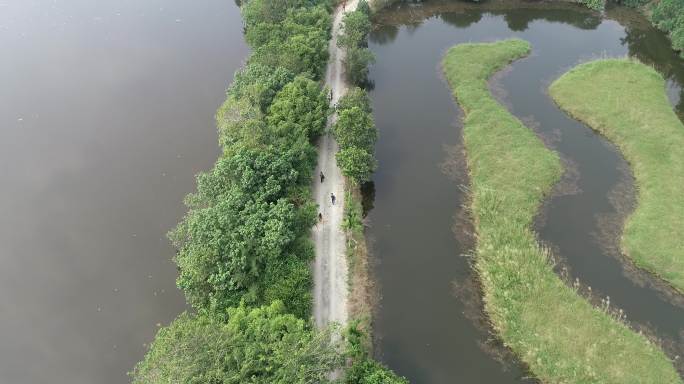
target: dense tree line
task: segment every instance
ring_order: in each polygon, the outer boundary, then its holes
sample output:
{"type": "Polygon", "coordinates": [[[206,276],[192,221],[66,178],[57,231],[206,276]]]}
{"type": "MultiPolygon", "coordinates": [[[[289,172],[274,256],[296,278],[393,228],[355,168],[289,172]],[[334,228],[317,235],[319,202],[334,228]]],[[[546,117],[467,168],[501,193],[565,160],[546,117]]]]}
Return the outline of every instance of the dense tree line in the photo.
{"type": "MultiPolygon", "coordinates": [[[[175,259],[179,272],[177,283],[194,309],[194,314],[182,314],[173,322],[159,331],[145,358],[132,373],[134,383],[158,384],[165,383],[280,383],[284,384],[328,383],[328,373],[342,366],[347,356],[333,330],[316,331],[310,322],[312,281],[310,265],[315,253],[309,235],[317,209],[311,198],[310,185],[316,162],[315,139],[324,132],[330,112],[327,88],[323,89],[320,81],[328,59],[327,45],[331,35],[331,4],[326,0],[250,0],[241,4],[246,40],[253,49],[245,68],[238,72],[216,117],[222,154],[212,169],[197,176],[197,190],[184,199],[189,211],[169,236],[177,251],[175,259]]],[[[344,125],[365,133],[363,148],[369,148],[375,140],[374,131],[364,132],[372,123],[367,95],[355,91],[341,103],[345,110],[344,125]]],[[[393,383],[384,379],[386,372],[366,356],[363,368],[353,368],[352,384],[393,383]]]]}

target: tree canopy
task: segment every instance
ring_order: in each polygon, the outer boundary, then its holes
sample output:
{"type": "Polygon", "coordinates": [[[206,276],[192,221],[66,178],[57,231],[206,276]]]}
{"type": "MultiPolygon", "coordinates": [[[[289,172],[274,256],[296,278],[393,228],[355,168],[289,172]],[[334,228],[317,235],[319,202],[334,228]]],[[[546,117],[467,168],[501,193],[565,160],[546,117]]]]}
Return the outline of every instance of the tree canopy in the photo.
{"type": "Polygon", "coordinates": [[[371,30],[371,24],[369,15],[370,9],[366,1],[361,0],[356,10],[346,14],[343,19],[342,32],[338,38],[337,43],[339,47],[345,50],[344,64],[347,77],[351,83],[359,85],[366,82],[370,64],[374,63],[374,55],[367,47],[367,43],[368,35],[371,30]]]}
{"type": "Polygon", "coordinates": [[[198,309],[222,309],[237,305],[243,300],[250,305],[265,304],[274,299],[286,300],[288,310],[305,317],[310,305],[310,277],[304,270],[313,254],[306,234],[314,222],[315,210],[311,202],[298,203],[290,198],[305,194],[298,187],[309,180],[315,157],[315,152],[302,152],[296,147],[285,149],[275,147],[259,148],[242,147],[235,150],[231,155],[220,158],[212,170],[197,176],[198,192],[188,195],[186,202],[190,210],[183,220],[169,235],[178,251],[175,259],[179,268],[178,286],[184,291],[189,302],[198,309]],[[292,300],[295,293],[300,299],[292,300]]]}
{"type": "Polygon", "coordinates": [[[329,113],[329,107],[327,93],[319,87],[317,83],[305,77],[300,76],[286,86],[278,93],[269,109],[266,119],[270,129],[278,136],[288,135],[294,138],[306,138],[311,139],[319,135],[324,131],[329,113]]]}
{"type": "Polygon", "coordinates": [[[259,107],[261,112],[264,114],[275,96],[283,87],[294,79],[293,73],[282,67],[271,67],[260,64],[256,64],[245,67],[243,70],[237,72],[229,91],[229,94],[237,99],[244,99],[252,105],[259,107]]]}
{"type": "Polygon", "coordinates": [[[333,128],[333,132],[340,146],[340,150],[336,156],[338,164],[344,175],[357,183],[369,181],[377,165],[374,155],[374,147],[378,134],[372,116],[372,111],[367,93],[359,88],[353,88],[337,103],[338,118],[333,128]]]}
{"type": "Polygon", "coordinates": [[[134,384],[165,384],[169,383],[202,384],[299,384],[328,383],[327,374],[342,364],[330,331],[316,332],[307,327],[304,321],[284,312],[283,304],[277,302],[268,306],[252,309],[244,307],[231,308],[227,310],[227,322],[216,316],[183,314],[167,327],[161,329],[144,360],[136,366],[132,375],[134,384]]]}

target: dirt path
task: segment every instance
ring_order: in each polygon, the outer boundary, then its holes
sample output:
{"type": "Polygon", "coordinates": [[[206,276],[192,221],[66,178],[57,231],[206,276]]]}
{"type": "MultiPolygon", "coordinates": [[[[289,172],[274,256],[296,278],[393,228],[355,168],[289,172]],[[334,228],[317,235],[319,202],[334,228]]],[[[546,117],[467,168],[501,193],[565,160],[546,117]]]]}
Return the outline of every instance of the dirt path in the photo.
{"type": "MultiPolygon", "coordinates": [[[[347,276],[348,272],[346,256],[345,233],[341,230],[344,202],[344,180],[334,158],[339,146],[329,132],[320,138],[318,144],[318,165],[316,169],[313,190],[315,200],[323,217],[323,221],[318,223],[313,230],[316,255],[314,266],[314,316],[317,327],[321,327],[331,322],[345,324],[347,320],[347,301],[348,293],[347,276]],[[326,179],[321,183],[318,177],[322,171],[326,179]],[[336,198],[335,205],[331,201],[331,192],[336,198]]],[[[333,91],[332,105],[334,105],[346,91],[348,86],[343,76],[342,64],[343,52],[337,46],[337,39],[344,13],[356,9],[358,0],[347,1],[345,9],[341,5],[335,10],[332,35],[329,45],[330,57],[326,72],[326,83],[333,91]]],[[[333,116],[329,121],[328,129],[337,117],[333,116]]]]}

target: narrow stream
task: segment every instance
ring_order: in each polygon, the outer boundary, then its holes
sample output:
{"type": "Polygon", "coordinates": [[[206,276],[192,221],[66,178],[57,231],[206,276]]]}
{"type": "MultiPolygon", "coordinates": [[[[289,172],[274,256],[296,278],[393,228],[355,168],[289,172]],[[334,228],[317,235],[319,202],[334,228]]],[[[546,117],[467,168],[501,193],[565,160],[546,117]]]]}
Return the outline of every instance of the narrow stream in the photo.
{"type": "Polygon", "coordinates": [[[605,19],[579,8],[548,3],[545,10],[534,5],[491,2],[484,5],[428,2],[421,6],[402,5],[383,12],[376,21],[380,25],[371,37],[371,48],[378,58],[370,76],[375,84],[373,95],[376,120],[380,133],[377,151],[379,166],[375,179],[375,204],[369,215],[368,233],[376,264],[374,269],[381,301],[374,321],[379,358],[415,383],[496,382],[524,382],[524,371],[492,339],[480,315],[477,288],[466,258],[470,245],[460,206],[464,203],[462,155],[459,147],[461,131],[458,111],[437,67],[446,49],[461,42],[493,40],[515,36],[531,41],[534,53],[497,77],[493,85],[496,95],[563,157],[568,171],[557,192],[544,207],[538,229],[541,240],[552,247],[560,260],[559,269],[572,282],[576,277],[585,288],[591,287],[595,300],[610,295],[611,306],[622,308],[634,327],[653,333],[664,340],[671,355],[681,354],[684,308],[664,290],[657,289],[642,275],[624,267],[616,248],[622,215],[629,212],[632,180],[627,165],[612,145],[559,110],[545,93],[549,83],[575,64],[595,57],[634,55],[660,69],[669,79],[669,90],[679,112],[684,109],[680,95],[684,64],[669,48],[668,40],[628,9],[611,10],[605,19]]]}

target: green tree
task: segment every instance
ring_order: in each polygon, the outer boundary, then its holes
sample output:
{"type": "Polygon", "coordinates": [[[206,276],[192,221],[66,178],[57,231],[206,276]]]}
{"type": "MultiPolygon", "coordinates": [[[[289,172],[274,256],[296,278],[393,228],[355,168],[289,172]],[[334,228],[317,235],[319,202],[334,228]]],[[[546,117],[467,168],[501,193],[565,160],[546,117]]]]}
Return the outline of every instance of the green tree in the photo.
{"type": "Polygon", "coordinates": [[[372,116],[357,106],[351,108],[342,110],[339,112],[337,120],[333,127],[333,132],[341,148],[356,147],[366,150],[368,152],[372,151],[378,136],[372,116]]]}
{"type": "Polygon", "coordinates": [[[276,94],[287,84],[294,79],[294,75],[283,67],[270,67],[258,64],[254,64],[246,67],[242,70],[237,72],[233,82],[229,90],[229,94],[237,99],[245,98],[251,105],[258,106],[262,113],[266,112],[276,94]]]}
{"type": "Polygon", "coordinates": [[[662,0],[654,4],[651,17],[654,23],[658,28],[670,33],[670,37],[672,41],[673,48],[682,51],[682,56],[684,56],[684,0],[662,0]]]}
{"type": "Polygon", "coordinates": [[[353,179],[356,183],[360,183],[368,181],[371,179],[373,173],[377,167],[377,163],[372,153],[370,153],[366,150],[361,148],[352,146],[350,147],[341,149],[336,155],[338,165],[345,176],[353,179]]]}
{"type": "Polygon", "coordinates": [[[326,92],[319,87],[318,83],[304,77],[300,76],[284,87],[282,91],[277,94],[270,108],[266,117],[269,128],[277,137],[303,138],[312,139],[323,132],[329,115],[329,104],[326,92]]]}
{"type": "Polygon", "coordinates": [[[342,48],[354,48],[366,46],[368,35],[371,30],[371,23],[367,14],[359,10],[347,13],[344,17],[342,24],[342,31],[337,41],[338,46],[342,48]]]}
{"type": "Polygon", "coordinates": [[[241,146],[232,148],[229,156],[221,156],[211,171],[202,173],[197,176],[197,192],[190,194],[186,197],[186,205],[192,209],[199,209],[214,205],[225,198],[228,193],[240,194],[241,203],[251,200],[270,202],[293,195],[293,191],[311,179],[311,169],[315,166],[316,153],[310,145],[307,152],[295,147],[260,146],[254,147],[241,146]]]}
{"type": "Polygon", "coordinates": [[[346,54],[343,62],[346,74],[349,80],[352,84],[360,85],[366,82],[368,78],[369,66],[375,62],[374,54],[367,48],[359,47],[346,49],[346,54]]]}
{"type": "Polygon", "coordinates": [[[169,236],[178,250],[175,260],[179,268],[178,286],[185,292],[188,302],[198,309],[222,309],[236,305],[242,300],[251,305],[264,304],[276,299],[284,300],[290,312],[307,317],[310,306],[310,276],[306,268],[313,254],[307,234],[315,219],[315,209],[308,198],[309,191],[306,187],[315,161],[315,153],[309,144],[306,152],[297,147],[232,147],[230,155],[221,158],[210,172],[200,174],[197,178],[198,191],[185,198],[190,211],[169,236]]]}
{"type": "Polygon", "coordinates": [[[258,24],[263,23],[269,23],[273,24],[278,23],[284,20],[290,10],[304,7],[310,4],[309,0],[248,0],[242,4],[241,10],[245,29],[248,30],[258,24]]]}
{"type": "Polygon", "coordinates": [[[299,384],[328,383],[327,374],[339,366],[341,362],[330,330],[319,332],[311,331],[303,321],[285,313],[283,305],[277,301],[269,306],[253,309],[242,307],[228,309],[226,322],[216,316],[183,314],[167,327],[159,331],[144,360],[137,365],[132,374],[134,384],[164,384],[173,383],[196,384],[299,384]]]}
{"type": "Polygon", "coordinates": [[[245,38],[249,45],[255,48],[262,46],[271,41],[283,43],[287,38],[296,35],[306,35],[313,34],[323,40],[328,40],[331,26],[331,19],[328,11],[323,6],[315,6],[317,7],[292,9],[287,11],[283,20],[277,23],[267,22],[261,22],[253,25],[245,31],[245,38]]]}
{"type": "Polygon", "coordinates": [[[170,236],[178,251],[175,260],[179,268],[178,286],[184,291],[189,302],[197,308],[224,309],[238,304],[242,298],[250,305],[263,304],[262,296],[265,267],[268,263],[293,256],[290,249],[297,236],[297,214],[295,206],[282,199],[275,203],[258,202],[250,201],[244,204],[239,201],[244,197],[237,193],[229,193],[223,196],[217,204],[209,207],[190,211],[170,236]]]}
{"type": "Polygon", "coordinates": [[[354,107],[358,107],[363,111],[368,114],[372,114],[372,110],[368,93],[364,90],[358,87],[351,87],[347,92],[338,102],[336,106],[337,111],[339,112],[350,109],[354,107]]]}
{"type": "Polygon", "coordinates": [[[263,141],[263,137],[266,132],[266,125],[263,119],[263,113],[248,99],[238,99],[232,96],[228,97],[218,110],[216,114],[216,121],[218,129],[219,143],[224,149],[237,143],[250,143],[254,145],[263,141]]]}

